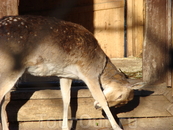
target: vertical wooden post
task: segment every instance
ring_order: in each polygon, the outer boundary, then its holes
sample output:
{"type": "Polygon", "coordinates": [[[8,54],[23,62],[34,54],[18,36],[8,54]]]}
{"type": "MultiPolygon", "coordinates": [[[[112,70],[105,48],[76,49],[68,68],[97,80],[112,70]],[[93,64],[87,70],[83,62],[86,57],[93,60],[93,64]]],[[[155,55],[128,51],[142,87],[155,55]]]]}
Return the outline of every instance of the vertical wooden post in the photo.
{"type": "MultiPolygon", "coordinates": [[[[173,25],[172,22],[173,22],[173,8],[172,7],[173,7],[173,3],[172,0],[169,0],[169,4],[171,4],[171,7],[169,6],[169,8],[172,8],[170,9],[171,10],[171,18],[170,19],[171,19],[170,25],[171,24],[171,28],[170,28],[171,29],[171,47],[170,47],[170,51],[173,51],[173,25]]],[[[168,75],[169,77],[168,77],[168,83],[170,81],[172,87],[172,96],[173,96],[173,67],[171,71],[171,76],[170,75],[168,75]],[[171,78],[171,79],[170,78],[171,78]],[[171,80],[171,81],[170,80],[171,80]]],[[[170,57],[170,59],[171,61],[170,62],[173,62],[173,57],[170,57]]],[[[173,54],[170,55],[173,56],[173,54]]],[[[172,65],[173,63],[170,63],[172,65]]]]}
{"type": "MultiPolygon", "coordinates": [[[[167,25],[168,31],[167,36],[168,42],[167,40],[168,44],[168,50],[169,52],[172,46],[172,2],[171,1],[173,0],[167,0],[167,6],[166,4],[167,8],[167,15],[168,13],[167,21],[167,25]]],[[[167,86],[171,86],[172,84],[172,74],[171,70],[172,69],[168,70],[167,75],[167,86]]],[[[171,60],[170,62],[170,58],[168,58],[168,64],[170,64],[171,60]]],[[[168,52],[168,57],[170,57],[169,54],[168,52]]]]}
{"type": "Polygon", "coordinates": [[[167,19],[168,13],[167,15],[167,10],[166,3],[167,5],[167,0],[146,0],[146,13],[145,32],[145,38],[143,48],[143,80],[146,82],[154,82],[159,81],[161,82],[166,81],[166,77],[168,65],[167,63],[168,49],[168,43],[167,36],[168,32],[167,23],[167,19]]]}
{"type": "Polygon", "coordinates": [[[142,57],[142,53],[143,37],[143,30],[144,20],[143,16],[144,12],[144,4],[143,0],[127,0],[127,56],[142,57]]]}
{"type": "Polygon", "coordinates": [[[0,0],[0,18],[4,16],[14,15],[18,15],[18,4],[19,0],[0,0]]]}
{"type": "MultiPolygon", "coordinates": [[[[172,77],[173,79],[172,75],[173,77],[172,73],[173,75],[171,64],[172,61],[171,60],[172,56],[171,58],[172,54],[171,56],[172,46],[172,42],[173,44],[172,39],[172,0],[167,0],[167,15],[168,13],[167,21],[167,25],[168,31],[167,35],[168,41],[168,52],[169,52],[167,57],[169,57],[167,62],[168,62],[169,65],[169,69],[167,73],[167,86],[173,86],[172,77]]],[[[172,96],[173,94],[173,88],[172,90],[172,96]]]]}
{"type": "Polygon", "coordinates": [[[133,42],[133,38],[132,40],[133,32],[133,0],[127,0],[127,55],[128,57],[133,56],[133,46],[132,48],[133,42]]]}

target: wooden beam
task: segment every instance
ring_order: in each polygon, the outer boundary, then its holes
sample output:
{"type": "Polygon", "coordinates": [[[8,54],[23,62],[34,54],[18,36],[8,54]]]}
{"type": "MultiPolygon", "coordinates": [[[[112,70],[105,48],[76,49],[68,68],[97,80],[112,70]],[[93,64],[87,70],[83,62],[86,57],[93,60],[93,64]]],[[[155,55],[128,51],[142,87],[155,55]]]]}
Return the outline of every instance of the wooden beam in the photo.
{"type": "MultiPolygon", "coordinates": [[[[171,16],[171,39],[172,37],[171,42],[171,48],[173,51],[173,23],[172,25],[173,17],[173,10],[171,7],[171,12],[172,13],[171,16]]],[[[173,95],[173,70],[172,68],[171,75],[171,79],[172,93],[172,97],[173,95]]],[[[171,1],[171,5],[172,8],[173,7],[173,4],[172,0],[169,1],[171,1]]],[[[171,59],[173,58],[172,56],[171,59]]],[[[172,63],[171,62],[171,64],[172,64],[172,63]]]]}
{"type": "Polygon", "coordinates": [[[132,19],[133,16],[133,12],[132,14],[133,10],[133,0],[127,0],[127,56],[129,57],[133,56],[133,46],[132,48],[133,40],[132,38],[133,34],[132,36],[133,32],[133,24],[134,26],[133,21],[133,17],[132,19]]]}
{"type": "Polygon", "coordinates": [[[138,1],[134,1],[133,6],[133,28],[134,26],[133,31],[133,37],[132,35],[133,43],[133,55],[136,57],[142,57],[142,53],[143,37],[143,0],[136,0],[138,1]]]}
{"type": "Polygon", "coordinates": [[[143,48],[143,80],[146,82],[154,82],[158,81],[161,82],[165,82],[166,80],[166,74],[168,66],[166,57],[168,53],[168,49],[167,51],[168,45],[168,39],[167,35],[168,30],[167,23],[167,18],[168,16],[166,6],[166,0],[156,0],[150,1],[152,0],[146,0],[146,10],[145,37],[143,48]]]}
{"type": "MultiPolygon", "coordinates": [[[[167,20],[167,24],[168,32],[167,36],[168,42],[167,40],[168,44],[168,48],[169,52],[172,46],[172,2],[171,1],[173,0],[167,0],[167,6],[166,4],[167,8],[167,13],[168,15],[167,20]]],[[[172,74],[171,70],[168,70],[167,75],[167,86],[171,86],[172,82],[172,74]]],[[[170,62],[170,58],[167,59],[168,64],[170,64],[171,60],[170,62]]],[[[168,57],[170,57],[169,54],[168,52],[168,57]]]]}

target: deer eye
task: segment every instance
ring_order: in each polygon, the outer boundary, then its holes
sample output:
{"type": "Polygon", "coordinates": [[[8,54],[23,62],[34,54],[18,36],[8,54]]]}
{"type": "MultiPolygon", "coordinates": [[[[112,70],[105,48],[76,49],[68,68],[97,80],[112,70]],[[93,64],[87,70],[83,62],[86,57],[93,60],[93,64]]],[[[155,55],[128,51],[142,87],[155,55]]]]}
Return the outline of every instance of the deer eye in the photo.
{"type": "Polygon", "coordinates": [[[122,94],[116,99],[117,100],[122,98],[122,94]]]}

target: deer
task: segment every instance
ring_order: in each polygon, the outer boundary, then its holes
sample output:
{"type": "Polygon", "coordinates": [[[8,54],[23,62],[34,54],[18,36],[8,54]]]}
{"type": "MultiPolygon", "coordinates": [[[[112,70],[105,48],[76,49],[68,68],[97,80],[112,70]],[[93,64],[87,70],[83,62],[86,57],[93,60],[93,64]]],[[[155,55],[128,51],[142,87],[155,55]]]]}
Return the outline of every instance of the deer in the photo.
{"type": "Polygon", "coordinates": [[[73,79],[78,79],[84,81],[95,101],[94,105],[96,108],[100,108],[105,112],[113,130],[122,130],[116,122],[109,108],[109,107],[122,105],[127,103],[133,99],[134,95],[134,89],[136,85],[142,87],[144,83],[138,83],[131,85],[123,74],[116,68],[108,57],[101,48],[98,42],[91,32],[82,26],[78,24],[57,19],[53,17],[49,17],[26,15],[19,15],[15,16],[6,16],[0,19],[0,90],[1,116],[2,130],[9,130],[8,125],[6,109],[6,105],[4,105],[3,100],[6,94],[10,91],[21,76],[26,72],[36,76],[56,76],[60,78],[60,87],[62,95],[63,105],[63,115],[62,130],[70,130],[68,123],[68,109],[70,101],[70,90],[73,79]]]}

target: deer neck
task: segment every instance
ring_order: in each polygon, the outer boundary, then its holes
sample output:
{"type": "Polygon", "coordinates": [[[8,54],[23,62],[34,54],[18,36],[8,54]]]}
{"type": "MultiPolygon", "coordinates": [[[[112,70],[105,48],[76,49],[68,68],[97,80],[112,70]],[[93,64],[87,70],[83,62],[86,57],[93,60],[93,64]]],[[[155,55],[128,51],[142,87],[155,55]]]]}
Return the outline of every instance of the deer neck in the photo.
{"type": "Polygon", "coordinates": [[[101,73],[100,80],[103,88],[104,90],[107,86],[108,88],[110,83],[111,84],[112,82],[116,82],[116,84],[123,85],[127,84],[129,83],[126,78],[124,74],[118,71],[117,69],[109,59],[107,57],[107,61],[104,69],[102,75],[101,73]]]}

